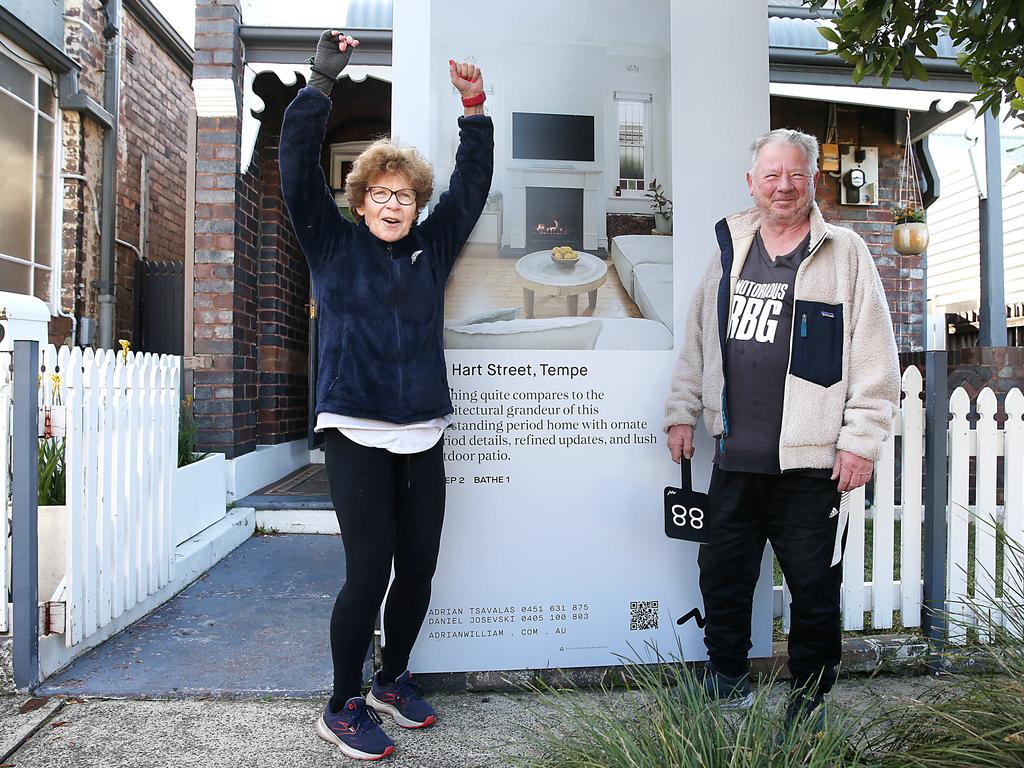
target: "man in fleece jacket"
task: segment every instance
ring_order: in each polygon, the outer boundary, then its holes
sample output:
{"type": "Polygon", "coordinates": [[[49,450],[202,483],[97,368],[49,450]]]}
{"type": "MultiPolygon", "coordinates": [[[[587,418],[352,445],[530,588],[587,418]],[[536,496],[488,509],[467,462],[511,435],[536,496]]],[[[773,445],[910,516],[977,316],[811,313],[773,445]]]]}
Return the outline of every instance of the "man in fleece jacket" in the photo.
{"type": "Polygon", "coordinates": [[[833,687],[841,654],[840,594],[845,518],[839,514],[841,495],[868,482],[890,428],[899,396],[899,369],[892,324],[880,279],[865,242],[851,230],[825,223],[815,201],[818,140],[796,130],[778,129],[758,138],[753,145],[752,167],[745,177],[756,207],[717,222],[718,246],[689,308],[686,334],[668,398],[664,423],[673,460],[693,456],[693,426],[702,414],[708,433],[716,438],[715,465],[709,488],[711,542],[701,546],[698,562],[706,617],[705,640],[709,656],[704,681],[706,693],[731,705],[750,706],[749,662],[752,598],[766,539],[771,542],[792,594],[789,664],[793,679],[785,726],[809,716],[821,723],[823,695],[833,687]]]}

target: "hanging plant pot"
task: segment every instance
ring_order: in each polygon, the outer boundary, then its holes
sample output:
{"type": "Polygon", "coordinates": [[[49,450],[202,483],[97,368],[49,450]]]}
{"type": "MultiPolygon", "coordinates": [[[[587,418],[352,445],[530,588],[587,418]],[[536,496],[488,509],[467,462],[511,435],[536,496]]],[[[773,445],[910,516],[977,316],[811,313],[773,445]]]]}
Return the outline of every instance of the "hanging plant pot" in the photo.
{"type": "Polygon", "coordinates": [[[929,232],[926,222],[908,222],[895,225],[893,229],[893,245],[895,250],[902,255],[919,255],[926,250],[929,240],[929,232]]]}
{"type": "Polygon", "coordinates": [[[901,164],[898,180],[898,190],[892,211],[894,226],[892,235],[894,250],[903,255],[919,255],[925,251],[929,242],[929,232],[927,227],[914,146],[911,140],[911,114],[908,109],[906,116],[906,140],[903,160],[901,164]]]}

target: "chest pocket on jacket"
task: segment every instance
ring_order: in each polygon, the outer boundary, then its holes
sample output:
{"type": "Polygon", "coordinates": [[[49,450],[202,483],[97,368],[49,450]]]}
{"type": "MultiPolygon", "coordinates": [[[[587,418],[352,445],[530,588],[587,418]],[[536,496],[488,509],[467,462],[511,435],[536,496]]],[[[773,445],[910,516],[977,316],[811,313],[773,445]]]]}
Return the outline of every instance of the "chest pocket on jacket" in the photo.
{"type": "Polygon", "coordinates": [[[797,300],[794,307],[792,354],[790,364],[790,374],[825,387],[831,386],[842,379],[843,344],[844,338],[842,304],[834,304],[797,300]]]}

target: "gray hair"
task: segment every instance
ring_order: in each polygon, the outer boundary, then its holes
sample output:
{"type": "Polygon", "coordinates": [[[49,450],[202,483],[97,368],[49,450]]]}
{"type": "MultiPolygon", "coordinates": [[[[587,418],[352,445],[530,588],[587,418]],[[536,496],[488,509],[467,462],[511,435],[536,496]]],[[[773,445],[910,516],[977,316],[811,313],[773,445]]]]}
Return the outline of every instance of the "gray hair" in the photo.
{"type": "Polygon", "coordinates": [[[819,145],[816,137],[798,130],[779,128],[771,131],[756,138],[752,144],[751,173],[755,169],[759,154],[762,148],[769,144],[787,144],[798,147],[803,150],[808,162],[808,169],[813,175],[817,170],[819,151],[819,145]]]}

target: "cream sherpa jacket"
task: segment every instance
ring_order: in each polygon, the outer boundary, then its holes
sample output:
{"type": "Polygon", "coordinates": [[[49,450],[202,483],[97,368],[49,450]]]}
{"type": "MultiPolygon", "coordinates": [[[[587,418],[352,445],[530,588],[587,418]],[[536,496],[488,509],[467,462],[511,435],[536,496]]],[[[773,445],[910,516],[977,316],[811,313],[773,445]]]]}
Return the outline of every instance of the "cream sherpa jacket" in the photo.
{"type": "MultiPolygon", "coordinates": [[[[850,229],[826,224],[815,204],[810,214],[810,251],[795,277],[793,333],[790,350],[790,367],[785,381],[779,455],[780,469],[833,468],[836,450],[845,450],[875,462],[892,424],[900,393],[899,365],[891,320],[881,281],[865,242],[850,229]]],[[[719,248],[697,289],[689,309],[686,334],[665,410],[664,430],[676,424],[693,425],[702,412],[708,433],[721,439],[728,450],[728,400],[723,365],[723,354],[734,289],[760,221],[756,208],[722,219],[716,226],[719,248]]]]}

